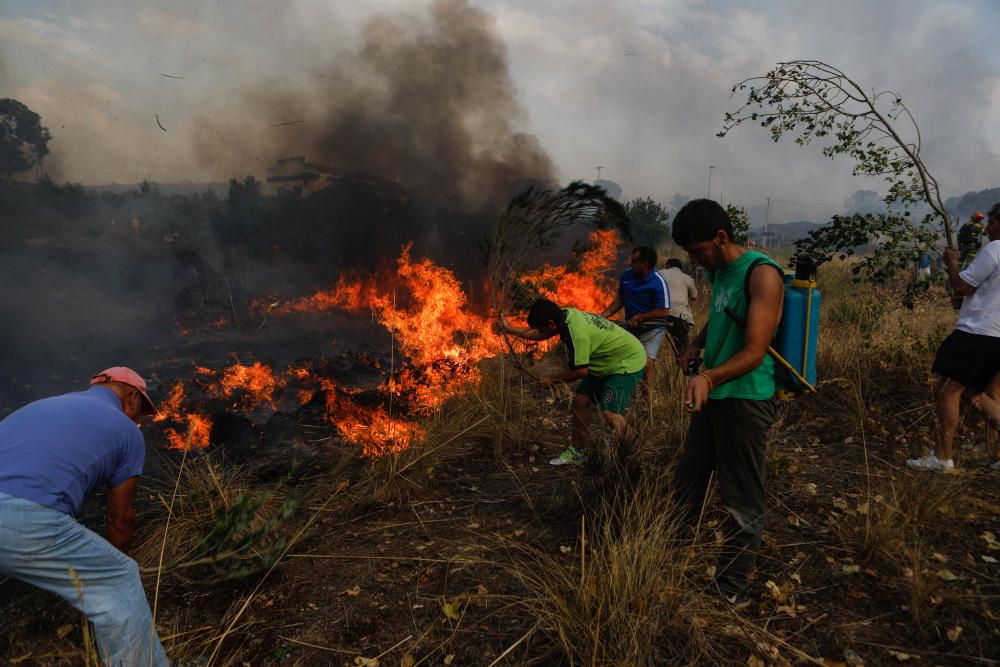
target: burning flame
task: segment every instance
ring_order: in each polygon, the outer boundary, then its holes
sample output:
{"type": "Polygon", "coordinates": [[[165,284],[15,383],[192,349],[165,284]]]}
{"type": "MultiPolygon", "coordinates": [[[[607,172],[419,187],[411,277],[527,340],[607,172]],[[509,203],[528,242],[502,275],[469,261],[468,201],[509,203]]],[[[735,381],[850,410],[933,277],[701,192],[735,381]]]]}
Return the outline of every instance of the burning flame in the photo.
{"type": "Polygon", "coordinates": [[[569,267],[545,265],[540,269],[525,275],[524,281],[532,284],[547,298],[563,307],[570,306],[588,312],[600,313],[614,300],[617,287],[617,275],[608,276],[608,271],[616,265],[619,240],[617,232],[613,230],[593,230],[588,239],[589,249],[580,254],[578,267],[574,270],[569,267]]]}
{"type": "MultiPolygon", "coordinates": [[[[392,343],[404,357],[381,390],[386,399],[378,407],[363,406],[351,398],[360,391],[339,387],[330,379],[307,367],[291,366],[279,373],[263,362],[235,363],[222,369],[197,368],[197,384],[210,400],[225,400],[231,408],[251,412],[267,404],[273,408],[290,387],[304,406],[323,392],[326,417],[345,438],[358,444],[367,457],[404,449],[421,436],[420,426],[411,418],[426,415],[479,378],[478,361],[501,352],[501,338],[493,332],[491,315],[473,313],[461,284],[452,272],[426,259],[413,259],[408,244],[396,262],[395,273],[369,276],[344,275],[331,290],[321,290],[308,297],[285,303],[268,303],[267,314],[336,310],[369,313],[392,333],[392,343]]],[[[607,275],[617,260],[618,237],[614,231],[595,230],[590,236],[590,250],[581,254],[574,268],[546,265],[525,277],[545,296],[560,304],[598,313],[614,299],[616,279],[607,275]]],[[[183,383],[173,384],[155,419],[174,425],[164,430],[172,447],[185,447],[189,433],[192,447],[207,447],[212,424],[200,408],[192,408],[183,383]]]]}
{"type": "Polygon", "coordinates": [[[205,416],[195,412],[186,411],[186,393],[183,383],[177,382],[171,388],[166,398],[159,403],[157,414],[153,417],[154,422],[161,422],[165,421],[184,426],[182,430],[171,427],[166,428],[164,432],[167,438],[171,448],[185,449],[189,444],[191,448],[203,448],[208,446],[211,428],[211,421],[205,416]]]}

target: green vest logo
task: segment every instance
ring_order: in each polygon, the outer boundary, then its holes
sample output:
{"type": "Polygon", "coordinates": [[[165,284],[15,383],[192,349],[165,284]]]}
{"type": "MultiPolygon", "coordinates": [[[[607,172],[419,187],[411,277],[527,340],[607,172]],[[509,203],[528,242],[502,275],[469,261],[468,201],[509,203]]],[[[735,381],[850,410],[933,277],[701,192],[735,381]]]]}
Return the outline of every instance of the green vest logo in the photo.
{"type": "Polygon", "coordinates": [[[713,311],[720,313],[724,312],[726,308],[730,306],[730,301],[736,289],[732,286],[723,288],[717,290],[714,296],[713,307],[713,311]]]}

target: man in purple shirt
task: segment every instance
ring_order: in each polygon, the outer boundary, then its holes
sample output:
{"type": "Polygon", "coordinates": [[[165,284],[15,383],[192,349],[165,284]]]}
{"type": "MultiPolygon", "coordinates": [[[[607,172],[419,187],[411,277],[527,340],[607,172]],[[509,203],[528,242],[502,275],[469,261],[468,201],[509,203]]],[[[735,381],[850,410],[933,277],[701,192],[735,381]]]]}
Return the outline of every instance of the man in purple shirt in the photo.
{"type": "Polygon", "coordinates": [[[133,504],[137,480],[143,469],[146,443],[136,424],[142,415],[156,412],[143,379],[131,369],[116,366],[92,377],[89,390],[34,401],[5,417],[0,426],[0,572],[57,594],[85,614],[94,627],[100,659],[108,665],[169,665],[156,633],[136,563],[127,554],[132,542],[135,514],[133,504]],[[106,540],[75,521],[88,494],[98,486],[108,486],[106,540]]]}

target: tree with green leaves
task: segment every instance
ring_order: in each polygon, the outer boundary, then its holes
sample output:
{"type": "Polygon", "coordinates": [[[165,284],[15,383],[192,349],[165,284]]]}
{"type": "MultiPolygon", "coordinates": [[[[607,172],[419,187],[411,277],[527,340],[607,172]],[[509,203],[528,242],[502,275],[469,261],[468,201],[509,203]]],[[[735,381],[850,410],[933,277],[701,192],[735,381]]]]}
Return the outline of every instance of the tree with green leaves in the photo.
{"type": "Polygon", "coordinates": [[[926,233],[936,227],[943,232],[949,246],[953,246],[953,222],[942,200],[938,184],[920,157],[922,138],[916,121],[898,93],[891,91],[869,92],[839,69],[819,60],[795,60],[781,63],[762,76],[749,78],[733,86],[732,93],[746,93],[746,100],[739,109],[725,115],[720,138],[744,123],[759,124],[769,131],[774,142],[790,135],[798,145],[804,146],[814,141],[824,142],[822,153],[832,158],[843,154],[854,161],[853,174],[883,178],[888,185],[885,214],[871,215],[835,216],[830,224],[816,231],[798,245],[799,251],[811,254],[821,261],[838,254],[842,257],[853,253],[856,246],[874,243],[876,258],[858,266],[870,280],[884,280],[895,266],[906,265],[919,255],[921,244],[928,248],[936,235],[926,233]],[[925,204],[933,211],[918,222],[911,217],[909,209],[921,203],[925,204]],[[892,207],[902,210],[902,214],[889,213],[892,207]]]}
{"type": "Polygon", "coordinates": [[[47,145],[52,136],[47,128],[42,126],[40,116],[18,100],[6,98],[0,100],[0,179],[9,180],[13,175],[26,171],[41,162],[42,158],[49,153],[47,145]]]}
{"type": "Polygon", "coordinates": [[[669,221],[670,215],[664,206],[651,198],[647,197],[643,199],[637,198],[625,203],[625,210],[630,221],[630,227],[633,240],[636,245],[655,247],[668,240],[670,233],[669,221]]]}
{"type": "Polygon", "coordinates": [[[726,204],[726,212],[728,217],[733,228],[733,242],[741,245],[745,245],[749,238],[749,215],[744,207],[731,204],[726,204]]]}

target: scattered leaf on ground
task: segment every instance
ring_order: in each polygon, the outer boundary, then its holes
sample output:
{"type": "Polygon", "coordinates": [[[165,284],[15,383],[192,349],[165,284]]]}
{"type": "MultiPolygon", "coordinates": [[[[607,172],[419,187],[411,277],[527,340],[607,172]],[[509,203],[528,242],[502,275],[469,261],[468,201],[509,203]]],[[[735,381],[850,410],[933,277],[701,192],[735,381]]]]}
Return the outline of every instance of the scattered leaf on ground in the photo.
{"type": "Polygon", "coordinates": [[[458,600],[453,600],[453,601],[446,603],[442,606],[442,610],[445,616],[451,620],[456,621],[460,620],[461,616],[458,607],[458,600]]]}
{"type": "Polygon", "coordinates": [[[963,629],[961,626],[955,626],[947,631],[946,635],[949,641],[953,642],[957,641],[957,640],[962,633],[963,629]]]}
{"type": "Polygon", "coordinates": [[[919,656],[903,652],[892,650],[888,650],[888,654],[899,662],[903,662],[911,660],[918,660],[919,656]]]}
{"type": "Polygon", "coordinates": [[[843,653],[846,662],[853,667],[863,667],[864,663],[863,659],[859,655],[849,648],[844,648],[843,653]]]}
{"type": "Polygon", "coordinates": [[[860,570],[860,566],[855,564],[849,565],[843,565],[842,570],[844,574],[849,575],[858,573],[860,570]]]}
{"type": "Polygon", "coordinates": [[[940,569],[935,573],[937,577],[944,581],[955,581],[960,578],[948,569],[940,569]]]}
{"type": "Polygon", "coordinates": [[[344,594],[351,597],[356,597],[360,594],[361,590],[360,585],[356,585],[351,588],[344,590],[343,593],[344,594]]]}

